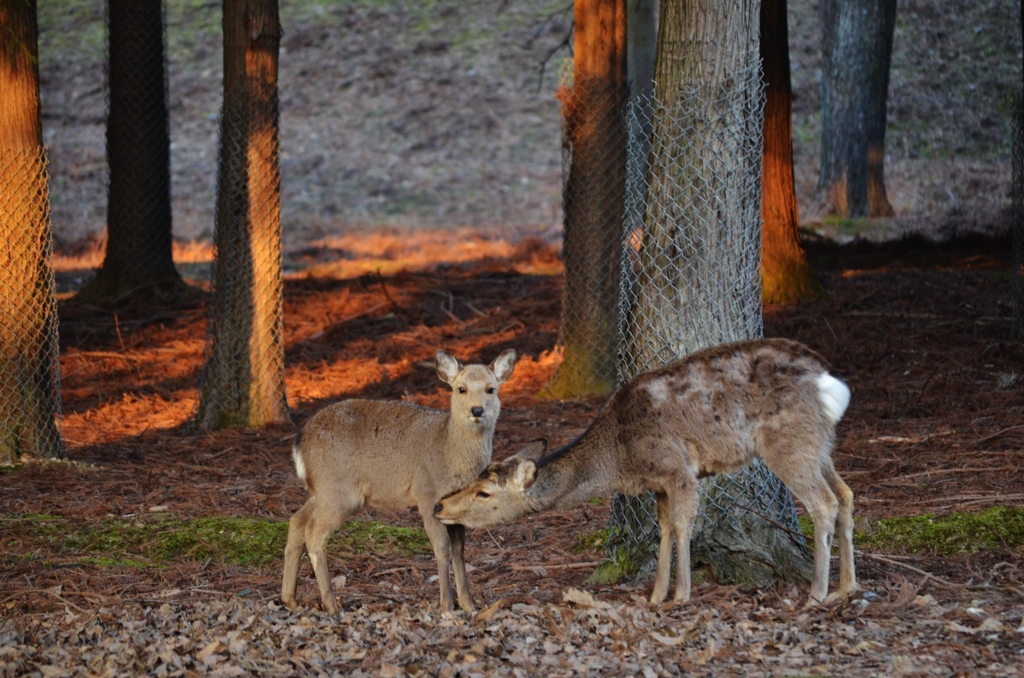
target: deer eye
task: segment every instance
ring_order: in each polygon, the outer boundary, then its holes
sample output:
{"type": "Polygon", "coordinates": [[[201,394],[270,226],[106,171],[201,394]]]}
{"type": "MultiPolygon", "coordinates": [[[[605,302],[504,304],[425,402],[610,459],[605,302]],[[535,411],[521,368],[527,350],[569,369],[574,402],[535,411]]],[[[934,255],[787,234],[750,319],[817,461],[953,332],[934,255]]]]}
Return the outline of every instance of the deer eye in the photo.
{"type": "Polygon", "coordinates": [[[496,389],[493,387],[489,387],[486,389],[486,393],[489,394],[494,394],[496,389]]]}
{"type": "Polygon", "coordinates": [[[465,394],[467,391],[465,387],[464,386],[460,386],[459,388],[458,386],[458,392],[461,394],[465,394]]]}
{"type": "Polygon", "coordinates": [[[485,499],[490,497],[491,495],[488,493],[484,491],[480,491],[477,493],[477,497],[485,499]]]}

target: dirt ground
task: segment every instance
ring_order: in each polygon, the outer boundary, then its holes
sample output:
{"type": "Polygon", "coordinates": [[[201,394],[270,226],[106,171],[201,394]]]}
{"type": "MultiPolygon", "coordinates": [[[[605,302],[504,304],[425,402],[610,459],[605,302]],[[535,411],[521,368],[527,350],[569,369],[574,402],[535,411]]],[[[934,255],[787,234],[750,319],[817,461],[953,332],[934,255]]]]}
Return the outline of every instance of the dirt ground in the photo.
{"type": "MultiPolygon", "coordinates": [[[[347,397],[404,398],[429,406],[445,407],[448,397],[430,365],[435,348],[445,347],[462,359],[488,361],[509,346],[522,353],[513,378],[502,390],[503,411],[494,445],[499,459],[541,434],[557,445],[582,433],[601,401],[549,402],[533,396],[554,370],[561,287],[557,257],[540,239],[511,246],[481,237],[478,257],[466,252],[449,262],[411,262],[405,271],[340,278],[328,274],[331,264],[358,265],[359,253],[308,250],[322,274],[292,273],[285,288],[287,390],[295,425],[215,432],[187,431],[203,349],[206,310],[202,298],[178,305],[61,306],[64,432],[71,463],[29,464],[0,476],[0,659],[6,675],[192,674],[513,675],[713,675],[1019,675],[1024,642],[1024,571],[1019,550],[989,550],[970,556],[859,554],[858,574],[869,594],[854,603],[802,611],[806,588],[785,585],[763,592],[705,583],[687,606],[650,607],[648,579],[606,587],[583,584],[602,553],[576,550],[578,536],[607,526],[607,503],[539,515],[488,533],[471,533],[467,556],[480,617],[439,618],[433,557],[331,553],[331,573],[346,577],[338,591],[344,610],[336,619],[320,613],[309,564],[300,571],[300,614],[279,607],[280,560],[261,568],[179,558],[155,567],[91,564],[78,552],[54,547],[31,528],[32,514],[60,516],[79,528],[113,516],[146,521],[163,515],[263,517],[284,522],[305,498],[291,465],[289,441],[305,419],[325,404],[347,397]]],[[[1024,385],[1019,377],[1024,347],[1009,340],[1008,242],[974,237],[939,246],[918,242],[851,246],[813,245],[812,255],[831,296],[824,302],[767,309],[764,333],[798,339],[824,354],[853,389],[853,402],[839,427],[836,466],[855,492],[857,516],[869,519],[1020,505],[1024,499],[1024,385]]],[[[414,528],[419,522],[412,510],[371,516],[414,528]]]]}
{"type": "MultiPolygon", "coordinates": [[[[557,241],[561,223],[561,111],[555,94],[568,48],[560,48],[571,29],[571,3],[564,0],[439,0],[427,3],[410,0],[293,0],[281,4],[280,84],[282,211],[286,249],[303,248],[307,241],[384,225],[415,229],[470,227],[511,237],[523,233],[557,241]]],[[[1021,81],[1020,3],[1010,0],[899,0],[892,62],[885,173],[895,219],[816,224],[815,228],[841,239],[860,234],[879,239],[901,233],[1000,229],[1009,208],[1011,108],[1021,81]]],[[[105,119],[103,1],[65,0],[40,4],[40,64],[44,135],[50,154],[52,217],[58,246],[69,247],[104,233],[106,212],[105,119]]],[[[222,66],[219,1],[166,0],[174,236],[183,241],[212,238],[222,66]]],[[[821,128],[818,90],[821,66],[818,0],[791,0],[788,4],[793,87],[795,173],[801,210],[810,203],[818,176],[821,128]]]]}

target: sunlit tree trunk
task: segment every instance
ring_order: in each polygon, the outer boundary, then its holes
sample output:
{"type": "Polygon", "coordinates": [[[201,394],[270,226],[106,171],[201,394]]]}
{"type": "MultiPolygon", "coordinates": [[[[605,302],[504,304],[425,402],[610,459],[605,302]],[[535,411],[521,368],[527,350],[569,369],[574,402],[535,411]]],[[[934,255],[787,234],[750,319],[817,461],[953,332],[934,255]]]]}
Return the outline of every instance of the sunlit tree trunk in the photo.
{"type": "Polygon", "coordinates": [[[233,426],[257,426],[288,419],[284,383],[277,77],[280,30],[277,0],[226,0],[224,4],[224,106],[221,123],[221,141],[215,243],[217,252],[214,297],[208,333],[208,351],[202,375],[198,422],[209,429],[233,426]]]}
{"type": "Polygon", "coordinates": [[[45,151],[42,142],[38,66],[38,32],[35,0],[0,0],[0,139],[0,327],[0,463],[14,462],[22,455],[58,458],[63,450],[57,423],[59,412],[59,358],[55,291],[51,255],[52,246],[45,151]]]}
{"type": "Polygon", "coordinates": [[[896,0],[822,0],[820,7],[822,34],[823,71],[821,80],[822,142],[820,176],[811,210],[815,216],[877,217],[893,215],[884,184],[884,146],[889,76],[895,24],[896,0]]]}
{"type": "Polygon", "coordinates": [[[546,396],[561,398],[608,392],[615,387],[618,376],[619,312],[619,277],[625,193],[626,137],[624,114],[628,91],[626,80],[626,0],[575,0],[574,69],[571,89],[561,89],[566,160],[563,200],[564,210],[563,252],[565,267],[561,338],[564,359],[545,391],[546,396]]]}
{"type": "Polygon", "coordinates": [[[763,66],[766,94],[763,129],[762,256],[762,292],[764,302],[768,304],[793,302],[823,296],[824,291],[807,259],[799,238],[799,222],[792,161],[792,94],[788,40],[786,0],[762,0],[760,11],[760,54],[763,66]]]}
{"type": "Polygon", "coordinates": [[[170,188],[170,159],[162,0],[107,0],[109,84],[109,105],[107,125],[107,158],[109,169],[107,241],[105,261],[97,276],[78,296],[83,299],[98,297],[119,297],[132,292],[163,294],[186,289],[173,263],[170,188]]]}

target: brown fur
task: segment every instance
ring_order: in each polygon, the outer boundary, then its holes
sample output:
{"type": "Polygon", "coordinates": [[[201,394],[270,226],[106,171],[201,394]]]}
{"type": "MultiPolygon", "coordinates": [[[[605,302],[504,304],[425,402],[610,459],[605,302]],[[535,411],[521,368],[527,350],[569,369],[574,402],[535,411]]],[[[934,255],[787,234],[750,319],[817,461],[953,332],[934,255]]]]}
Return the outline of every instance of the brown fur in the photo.
{"type": "Polygon", "coordinates": [[[337,609],[326,561],[327,539],[349,516],[363,506],[398,509],[414,506],[419,510],[438,562],[441,606],[446,612],[452,609],[448,559],[453,563],[459,605],[466,610],[473,610],[463,556],[464,527],[443,525],[432,514],[437,499],[471,481],[490,463],[493,432],[501,409],[497,388],[513,374],[516,353],[508,349],[489,366],[471,365],[464,367],[444,351],[437,351],[438,375],[453,388],[450,410],[442,411],[396,401],[349,400],[326,407],[311,418],[292,449],[297,471],[311,494],[306,503],[290,520],[281,597],[286,606],[294,610],[298,568],[303,548],[308,551],[326,611],[333,612],[337,609]]]}
{"type": "Polygon", "coordinates": [[[810,512],[816,530],[815,571],[809,599],[821,602],[827,593],[829,556],[837,518],[840,540],[840,593],[845,596],[856,590],[852,544],[852,493],[835,471],[831,459],[835,426],[847,404],[850,391],[827,373],[827,364],[817,354],[793,340],[770,339],[731,343],[696,353],[681,361],[636,377],[614,394],[582,437],[548,456],[538,456],[536,446],[486,470],[475,483],[441,500],[434,513],[445,523],[481,529],[507,523],[527,513],[570,506],[590,498],[619,493],[634,495],[650,489],[656,494],[661,538],[657,571],[651,602],[663,602],[669,586],[672,536],[677,538],[676,600],[687,600],[690,592],[689,542],[698,502],[697,481],[700,476],[737,470],[759,455],[810,512]]]}

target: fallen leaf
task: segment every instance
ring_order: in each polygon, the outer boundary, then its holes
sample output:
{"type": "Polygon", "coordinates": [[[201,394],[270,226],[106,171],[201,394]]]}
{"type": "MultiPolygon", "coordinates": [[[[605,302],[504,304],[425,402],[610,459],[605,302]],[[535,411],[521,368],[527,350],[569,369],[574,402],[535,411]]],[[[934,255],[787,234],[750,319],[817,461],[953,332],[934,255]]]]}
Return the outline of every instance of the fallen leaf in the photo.
{"type": "Polygon", "coordinates": [[[563,593],[563,602],[572,603],[579,605],[583,607],[599,609],[604,609],[609,607],[608,603],[598,601],[588,592],[571,587],[563,593]]]}
{"type": "Polygon", "coordinates": [[[499,600],[476,614],[473,621],[484,622],[488,620],[502,608],[505,602],[503,598],[499,600]]]}
{"type": "Polygon", "coordinates": [[[219,640],[214,640],[197,653],[196,658],[201,661],[205,662],[207,657],[225,648],[224,644],[219,640]]]}
{"type": "Polygon", "coordinates": [[[674,647],[682,644],[686,642],[686,638],[681,636],[673,637],[666,636],[654,631],[652,631],[650,636],[660,643],[670,647],[674,647]]]}

